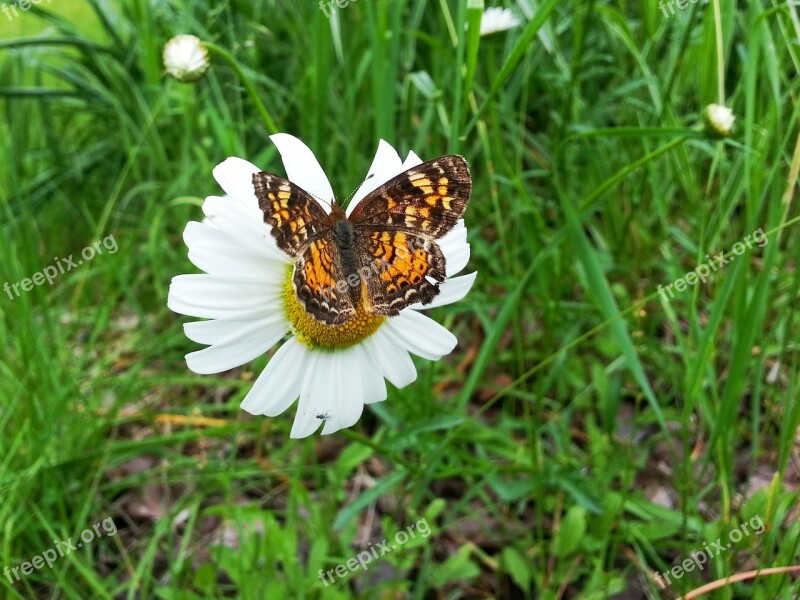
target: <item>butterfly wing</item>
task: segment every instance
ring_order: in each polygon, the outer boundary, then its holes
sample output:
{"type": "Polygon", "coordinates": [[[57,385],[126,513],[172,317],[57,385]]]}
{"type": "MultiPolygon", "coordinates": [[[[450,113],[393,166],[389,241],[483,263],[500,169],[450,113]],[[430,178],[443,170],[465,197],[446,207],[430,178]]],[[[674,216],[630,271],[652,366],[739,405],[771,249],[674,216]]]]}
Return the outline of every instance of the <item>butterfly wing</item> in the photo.
{"type": "Polygon", "coordinates": [[[387,230],[398,228],[412,233],[425,235],[435,240],[441,237],[453,228],[463,215],[471,193],[472,184],[468,165],[463,157],[456,155],[448,155],[422,164],[405,171],[370,193],[358,204],[349,218],[356,225],[384,226],[387,230]]]}
{"type": "Polygon", "coordinates": [[[330,219],[320,204],[306,191],[287,180],[265,172],[260,172],[253,175],[253,184],[260,208],[264,215],[264,222],[269,226],[279,248],[291,256],[297,256],[303,251],[310,240],[331,227],[330,219]]]}
{"type": "Polygon", "coordinates": [[[299,302],[309,314],[317,320],[329,325],[336,325],[344,323],[355,315],[355,310],[346,289],[343,293],[336,284],[344,280],[338,248],[331,238],[331,220],[317,201],[307,192],[287,180],[268,173],[261,172],[253,175],[254,188],[265,223],[269,226],[279,248],[296,259],[292,281],[299,302]]]}
{"type": "Polygon", "coordinates": [[[452,229],[463,215],[471,193],[471,176],[466,162],[462,156],[449,155],[422,164],[406,171],[370,193],[356,206],[350,218],[356,230],[364,261],[376,274],[366,280],[365,307],[368,313],[395,316],[405,307],[414,303],[429,304],[439,292],[438,284],[445,279],[445,258],[436,241],[452,229]]]}
{"type": "Polygon", "coordinates": [[[365,279],[366,291],[363,297],[366,313],[390,316],[395,316],[406,306],[417,303],[429,304],[439,292],[438,283],[445,280],[445,258],[439,246],[431,238],[411,235],[401,231],[387,231],[364,228],[359,231],[359,242],[368,253],[371,276],[365,279]]]}
{"type": "Polygon", "coordinates": [[[341,325],[355,316],[356,312],[348,292],[345,275],[341,272],[341,262],[338,248],[328,235],[324,235],[309,243],[305,250],[298,256],[293,276],[293,284],[298,300],[308,313],[317,320],[328,325],[341,325]]]}

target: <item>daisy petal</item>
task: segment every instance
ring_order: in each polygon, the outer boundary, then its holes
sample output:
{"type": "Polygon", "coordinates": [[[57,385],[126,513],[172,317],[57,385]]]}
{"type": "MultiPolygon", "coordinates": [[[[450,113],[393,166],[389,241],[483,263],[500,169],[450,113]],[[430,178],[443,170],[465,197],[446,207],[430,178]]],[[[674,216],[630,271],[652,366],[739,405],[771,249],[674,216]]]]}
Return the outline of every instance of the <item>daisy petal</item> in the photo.
{"type": "Polygon", "coordinates": [[[215,179],[225,192],[246,206],[258,206],[252,181],[253,174],[261,170],[248,161],[235,157],[230,157],[215,167],[212,172],[215,179]]]}
{"type": "Polygon", "coordinates": [[[254,320],[237,320],[219,319],[189,322],[184,324],[184,333],[191,340],[200,344],[209,345],[224,343],[230,340],[240,332],[245,331],[249,332],[251,328],[268,327],[272,317],[263,317],[265,318],[254,320]]]}
{"type": "Polygon", "coordinates": [[[281,288],[276,285],[250,277],[202,274],[183,274],[173,278],[170,293],[177,299],[190,303],[198,301],[211,308],[234,309],[263,305],[265,301],[270,304],[269,308],[274,310],[280,302],[281,296],[281,288]]]}
{"type": "Polygon", "coordinates": [[[226,195],[227,196],[210,196],[205,199],[202,209],[206,217],[228,233],[238,232],[240,236],[243,230],[254,237],[258,238],[262,236],[265,231],[269,231],[263,221],[263,214],[257,206],[247,206],[226,195]]]}
{"type": "Polygon", "coordinates": [[[424,162],[412,151],[410,151],[407,156],[402,166],[403,171],[419,165],[424,162]]]}
{"type": "Polygon", "coordinates": [[[270,320],[255,321],[248,326],[237,331],[225,341],[186,355],[187,366],[194,372],[200,374],[207,374],[223,372],[248,362],[259,356],[280,340],[286,333],[288,328],[282,318],[274,318],[270,320]]]}
{"type": "Polygon", "coordinates": [[[290,438],[303,438],[308,436],[318,429],[321,422],[314,413],[314,403],[319,401],[329,391],[327,387],[336,375],[330,371],[331,361],[325,359],[327,354],[310,352],[308,356],[308,361],[302,384],[298,408],[290,434],[290,438]]]}
{"type": "Polygon", "coordinates": [[[238,241],[219,227],[196,222],[189,222],[184,232],[184,240],[189,249],[189,258],[194,265],[211,275],[241,276],[254,280],[271,281],[276,285],[285,274],[289,261],[285,254],[274,252],[269,244],[250,239],[251,244],[246,243],[246,236],[242,236],[242,240],[238,241]]]}
{"type": "Polygon", "coordinates": [[[269,228],[264,222],[264,216],[262,211],[256,207],[251,206],[247,207],[229,197],[210,196],[205,201],[202,208],[208,220],[234,240],[234,246],[238,246],[244,241],[249,242],[247,247],[254,247],[259,254],[271,257],[277,260],[287,261],[287,256],[278,248],[269,228]]]}
{"type": "Polygon", "coordinates": [[[418,312],[412,310],[402,312],[396,317],[389,319],[384,326],[387,331],[396,342],[410,352],[429,360],[438,360],[443,356],[449,354],[457,344],[457,339],[449,330],[430,318],[418,312]]]}
{"type": "Polygon", "coordinates": [[[385,325],[365,342],[365,348],[377,365],[384,377],[399,389],[404,387],[416,380],[417,374],[414,364],[408,352],[394,342],[386,330],[385,325]]]}
{"type": "Polygon", "coordinates": [[[280,153],[287,176],[290,181],[321,201],[320,204],[327,212],[331,212],[329,204],[334,200],[334,194],[328,179],[312,151],[299,139],[289,134],[280,133],[270,136],[270,140],[274,143],[280,153]]]}
{"type": "Polygon", "coordinates": [[[467,231],[463,219],[460,219],[451,231],[446,234],[437,242],[445,257],[446,265],[446,276],[450,277],[464,269],[469,261],[470,253],[470,245],[467,241],[467,231]]]}
{"type": "Polygon", "coordinates": [[[357,204],[367,195],[397,175],[404,171],[402,161],[396,150],[382,138],[379,142],[378,148],[365,180],[354,194],[347,208],[348,217],[357,204]]]}
{"type": "Polygon", "coordinates": [[[369,404],[384,401],[387,397],[387,391],[384,379],[382,374],[376,367],[373,360],[367,352],[365,347],[361,346],[357,346],[353,348],[361,354],[361,361],[363,368],[361,372],[364,379],[364,404],[369,404]]]}
{"type": "Polygon", "coordinates": [[[473,272],[462,276],[452,277],[439,285],[440,292],[431,303],[424,305],[416,303],[407,308],[414,310],[425,310],[451,304],[460,301],[470,290],[477,276],[477,272],[473,272]]]}
{"type": "Polygon", "coordinates": [[[250,391],[241,403],[241,408],[254,415],[260,414],[268,416],[276,416],[284,412],[300,395],[303,376],[308,370],[309,354],[306,347],[294,338],[289,338],[277,351],[257,379],[250,391]]]}
{"type": "Polygon", "coordinates": [[[280,288],[269,283],[241,277],[230,277],[202,274],[189,274],[174,277],[170,286],[168,297],[168,308],[178,313],[200,318],[216,319],[220,318],[243,319],[243,315],[247,315],[251,318],[261,316],[265,317],[282,311],[282,302],[280,294],[280,288]]]}
{"type": "Polygon", "coordinates": [[[329,412],[330,418],[325,420],[325,424],[322,433],[327,434],[341,429],[350,427],[356,423],[363,412],[365,388],[363,374],[371,367],[365,356],[361,355],[356,346],[347,351],[327,354],[325,356],[330,362],[331,381],[330,386],[333,407],[329,412]]]}

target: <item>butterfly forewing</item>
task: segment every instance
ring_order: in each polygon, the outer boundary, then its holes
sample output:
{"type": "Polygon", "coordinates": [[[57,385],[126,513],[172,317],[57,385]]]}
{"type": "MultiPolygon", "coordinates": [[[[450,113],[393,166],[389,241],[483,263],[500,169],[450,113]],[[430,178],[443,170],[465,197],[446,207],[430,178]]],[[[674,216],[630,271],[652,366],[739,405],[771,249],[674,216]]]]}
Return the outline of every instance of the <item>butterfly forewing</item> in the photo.
{"type": "Polygon", "coordinates": [[[279,248],[292,256],[298,256],[312,238],[331,227],[330,219],[319,203],[307,192],[287,180],[265,172],[260,172],[253,175],[253,183],[259,206],[263,213],[265,223],[271,227],[273,236],[279,248]]]}
{"type": "Polygon", "coordinates": [[[436,240],[454,227],[463,214],[471,193],[471,179],[469,169],[463,157],[456,155],[448,155],[422,164],[405,171],[370,193],[356,206],[350,218],[355,225],[366,224],[394,229],[398,228],[411,233],[426,235],[436,240]]]}

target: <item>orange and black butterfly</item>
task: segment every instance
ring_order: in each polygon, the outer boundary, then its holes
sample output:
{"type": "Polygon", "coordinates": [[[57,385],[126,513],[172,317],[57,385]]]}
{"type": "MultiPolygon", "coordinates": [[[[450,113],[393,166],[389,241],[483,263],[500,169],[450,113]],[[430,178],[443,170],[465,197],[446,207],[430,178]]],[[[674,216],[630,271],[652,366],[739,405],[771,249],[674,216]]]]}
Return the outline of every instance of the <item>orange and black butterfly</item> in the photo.
{"type": "Polygon", "coordinates": [[[445,257],[436,242],[454,227],[465,211],[472,187],[469,169],[463,156],[449,155],[416,166],[393,178],[364,197],[348,218],[343,208],[334,201],[329,215],[313,196],[286,179],[262,171],[253,175],[253,183],[260,208],[278,246],[296,260],[293,276],[293,286],[299,301],[316,320],[329,325],[342,325],[355,316],[358,308],[370,315],[395,316],[406,306],[416,303],[429,304],[439,292],[439,283],[445,280],[445,257]]]}

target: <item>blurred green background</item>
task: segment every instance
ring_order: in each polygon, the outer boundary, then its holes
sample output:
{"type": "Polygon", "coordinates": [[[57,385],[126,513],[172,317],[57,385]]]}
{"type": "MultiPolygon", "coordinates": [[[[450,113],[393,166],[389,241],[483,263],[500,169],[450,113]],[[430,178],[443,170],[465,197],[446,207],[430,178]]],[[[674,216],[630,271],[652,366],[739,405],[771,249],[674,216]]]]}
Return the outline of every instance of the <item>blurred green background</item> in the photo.
{"type": "MultiPolygon", "coordinates": [[[[110,235],[119,247],[18,296],[0,295],[0,568],[15,568],[89,529],[93,540],[29,574],[0,576],[2,598],[674,598],[718,578],[755,569],[798,564],[798,286],[797,200],[800,27],[797,2],[716,0],[661,9],[654,0],[497,2],[515,11],[520,26],[480,37],[481,0],[358,0],[326,16],[315,1],[44,0],[0,14],[0,283],[22,280],[110,235]],[[165,307],[170,278],[193,271],[180,235],[207,195],[221,194],[210,170],[231,155],[281,174],[270,124],[307,142],[342,198],[360,184],[381,138],[424,159],[460,152],[471,164],[475,188],[466,216],[477,283],[464,301],[431,312],[459,337],[457,350],[438,363],[416,360],[419,380],[367,409],[354,429],[328,436],[289,440],[294,408],[274,419],[248,416],[238,405],[269,357],[215,377],[194,375],[182,356],[200,348],[183,336],[182,318],[165,307]],[[193,85],[163,76],[163,44],[185,32],[217,45],[208,75],[193,85]],[[748,250],[710,278],[668,299],[656,291],[761,228],[770,242],[748,250]],[[420,522],[431,529],[360,569],[325,584],[318,575],[420,522]],[[657,578],[745,522],[765,525],[667,585],[657,578]],[[731,138],[713,139],[702,132],[701,113],[709,103],[725,104],[737,115],[731,138]]],[[[727,585],[707,597],[797,598],[798,583],[792,574],[771,574],[727,585]]]]}

